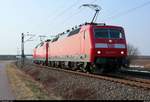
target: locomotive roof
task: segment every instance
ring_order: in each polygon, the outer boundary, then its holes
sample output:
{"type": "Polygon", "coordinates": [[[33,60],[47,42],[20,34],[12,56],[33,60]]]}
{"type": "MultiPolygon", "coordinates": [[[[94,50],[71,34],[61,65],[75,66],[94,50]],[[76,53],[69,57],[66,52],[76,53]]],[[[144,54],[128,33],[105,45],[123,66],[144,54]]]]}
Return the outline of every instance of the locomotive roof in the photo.
{"type": "Polygon", "coordinates": [[[104,23],[87,23],[83,24],[83,27],[85,25],[94,26],[103,26],[110,27],[123,28],[121,26],[111,25],[107,25],[104,23]]]}
{"type": "Polygon", "coordinates": [[[66,37],[68,37],[74,34],[75,33],[81,32],[80,31],[83,26],[101,26],[114,27],[121,27],[119,26],[107,25],[104,23],[89,23],[85,22],[87,23],[82,24],[77,27],[76,25],[74,29],[73,27],[72,30],[68,30],[65,32],[61,33],[57,35],[52,39],[48,39],[44,42],[50,42],[50,41],[54,42],[58,40],[58,39],[62,39],[66,37]]]}

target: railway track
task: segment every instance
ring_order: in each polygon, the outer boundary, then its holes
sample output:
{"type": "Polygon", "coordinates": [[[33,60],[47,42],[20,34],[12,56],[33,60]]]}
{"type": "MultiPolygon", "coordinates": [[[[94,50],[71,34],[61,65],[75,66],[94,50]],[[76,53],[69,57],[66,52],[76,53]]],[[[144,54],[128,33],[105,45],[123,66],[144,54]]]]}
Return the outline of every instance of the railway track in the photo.
{"type": "Polygon", "coordinates": [[[35,64],[33,65],[41,68],[45,68],[54,70],[61,71],[77,75],[80,75],[86,77],[94,78],[108,81],[122,84],[127,85],[133,87],[141,88],[146,90],[150,90],[150,80],[146,79],[144,79],[128,76],[124,76],[123,74],[123,76],[115,74],[110,74],[98,75],[86,73],[75,71],[63,69],[50,67],[38,65],[35,64]]]}

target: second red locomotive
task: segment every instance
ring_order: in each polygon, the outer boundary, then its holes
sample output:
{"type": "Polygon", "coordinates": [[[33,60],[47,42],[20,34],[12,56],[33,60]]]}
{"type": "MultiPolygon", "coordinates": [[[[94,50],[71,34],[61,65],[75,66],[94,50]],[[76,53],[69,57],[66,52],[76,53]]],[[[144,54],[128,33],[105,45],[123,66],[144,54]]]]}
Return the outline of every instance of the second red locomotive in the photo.
{"type": "Polygon", "coordinates": [[[122,67],[122,66],[126,66],[127,48],[126,40],[124,30],[122,27],[116,26],[111,26],[103,24],[91,23],[87,23],[77,28],[71,30],[73,31],[68,31],[65,33],[60,34],[53,39],[48,40],[44,42],[43,42],[37,46],[36,47],[33,54],[34,62],[38,64],[48,65],[48,66],[64,68],[69,68],[73,70],[81,69],[84,71],[93,72],[97,71],[101,72],[112,71],[122,67]]]}

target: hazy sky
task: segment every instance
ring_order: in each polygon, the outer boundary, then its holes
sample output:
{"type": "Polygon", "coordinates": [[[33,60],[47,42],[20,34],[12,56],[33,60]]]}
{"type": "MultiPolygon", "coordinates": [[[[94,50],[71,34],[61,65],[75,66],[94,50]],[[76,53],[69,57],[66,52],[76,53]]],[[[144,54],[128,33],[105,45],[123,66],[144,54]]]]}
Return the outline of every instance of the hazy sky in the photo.
{"type": "MultiPolygon", "coordinates": [[[[0,54],[15,54],[20,53],[21,43],[21,33],[25,33],[29,32],[36,35],[32,42],[25,42],[25,53],[31,54],[33,49],[40,41],[38,35],[42,35],[51,36],[65,31],[73,27],[73,26],[81,24],[85,22],[90,22],[92,18],[94,13],[91,9],[87,8],[79,8],[82,4],[89,3],[97,4],[101,6],[102,10],[98,18],[97,22],[105,22],[106,24],[123,26],[125,30],[128,43],[130,43],[139,48],[141,54],[146,55],[150,55],[150,0],[0,0],[0,54]]],[[[26,35],[26,39],[28,38],[26,35]]]]}

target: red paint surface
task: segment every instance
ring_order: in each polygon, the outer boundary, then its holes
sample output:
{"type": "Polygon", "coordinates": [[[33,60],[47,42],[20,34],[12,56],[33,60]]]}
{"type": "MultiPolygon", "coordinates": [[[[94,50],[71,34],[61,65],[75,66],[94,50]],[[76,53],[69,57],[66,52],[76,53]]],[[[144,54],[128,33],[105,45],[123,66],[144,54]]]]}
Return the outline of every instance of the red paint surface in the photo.
{"type": "Polygon", "coordinates": [[[109,28],[122,29],[122,32],[124,32],[123,28],[122,27],[110,26],[103,26],[85,25],[87,26],[82,26],[80,31],[79,34],[74,35],[57,41],[55,42],[45,42],[44,45],[39,48],[35,49],[33,55],[34,59],[43,58],[45,58],[47,61],[49,56],[50,59],[50,57],[69,56],[85,55],[85,54],[90,56],[89,61],[90,62],[94,62],[95,57],[123,57],[127,56],[127,49],[119,49],[113,48],[113,44],[125,44],[126,47],[126,40],[124,39],[95,39],[93,29],[96,28],[109,28]],[[95,45],[97,43],[108,43],[110,48],[97,48],[96,50],[95,45]],[[98,52],[96,51],[100,51],[102,52],[100,55],[96,53],[98,52]],[[121,51],[123,51],[126,53],[122,55],[121,52],[121,51]],[[112,42],[109,42],[109,40],[112,40],[112,42]],[[45,49],[48,48],[47,50],[45,49]]]}

